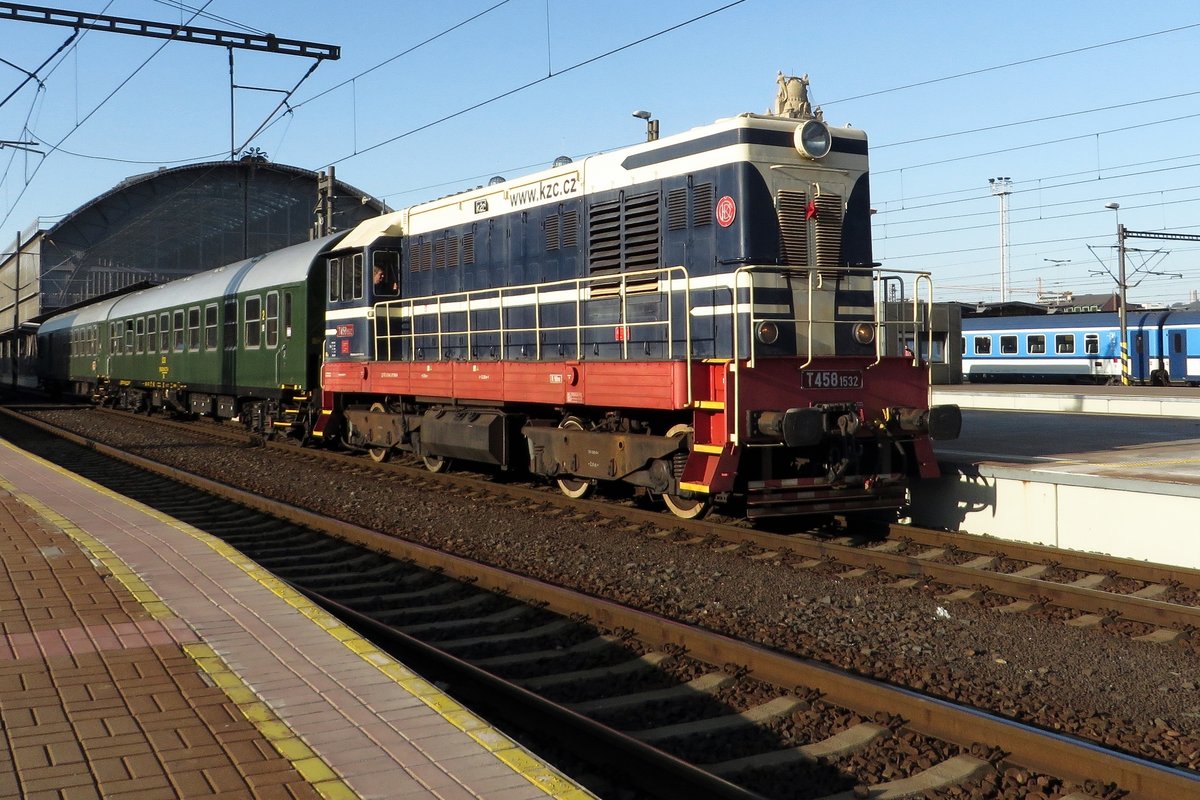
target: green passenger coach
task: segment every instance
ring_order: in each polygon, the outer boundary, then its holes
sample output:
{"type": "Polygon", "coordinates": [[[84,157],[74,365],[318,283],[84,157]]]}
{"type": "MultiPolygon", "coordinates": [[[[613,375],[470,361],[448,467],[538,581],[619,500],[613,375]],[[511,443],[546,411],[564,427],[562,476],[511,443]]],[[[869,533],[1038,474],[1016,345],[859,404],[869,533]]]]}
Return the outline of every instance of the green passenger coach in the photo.
{"type": "Polygon", "coordinates": [[[55,376],[55,389],[94,398],[101,403],[136,411],[164,410],[182,414],[241,420],[251,429],[267,434],[289,428],[311,429],[311,397],[317,389],[320,347],[324,334],[324,254],[343,234],[337,234],[62,313],[46,321],[39,330],[39,357],[43,375],[55,376]]]}

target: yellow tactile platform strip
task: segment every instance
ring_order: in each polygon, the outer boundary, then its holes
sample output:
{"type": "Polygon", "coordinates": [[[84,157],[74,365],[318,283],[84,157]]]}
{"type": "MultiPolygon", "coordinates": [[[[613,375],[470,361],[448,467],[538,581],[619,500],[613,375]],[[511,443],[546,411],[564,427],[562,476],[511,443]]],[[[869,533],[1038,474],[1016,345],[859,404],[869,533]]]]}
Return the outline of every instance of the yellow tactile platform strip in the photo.
{"type": "MultiPolygon", "coordinates": [[[[124,504],[204,544],[294,608],[367,663],[408,692],[548,796],[568,800],[577,800],[593,796],[428,682],[411,671],[229,545],[212,536],[51,463],[3,442],[4,446],[96,492],[124,504]]],[[[241,712],[323,796],[335,800],[357,796],[284,722],[275,717],[265,703],[205,644],[185,644],[185,650],[238,707],[241,712]]],[[[13,492],[51,524],[62,529],[118,578],[155,619],[172,614],[169,608],[141,579],[100,542],[36,500],[0,478],[0,487],[13,492]]]]}

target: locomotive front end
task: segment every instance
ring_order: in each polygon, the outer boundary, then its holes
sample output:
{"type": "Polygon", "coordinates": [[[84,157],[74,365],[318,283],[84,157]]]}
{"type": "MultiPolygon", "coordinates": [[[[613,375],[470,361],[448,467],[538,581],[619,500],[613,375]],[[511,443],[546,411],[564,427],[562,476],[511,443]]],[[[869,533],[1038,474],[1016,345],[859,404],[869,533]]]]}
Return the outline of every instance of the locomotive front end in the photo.
{"type": "Polygon", "coordinates": [[[938,475],[930,440],[957,438],[962,416],[956,406],[930,407],[929,364],[912,353],[929,354],[932,284],[928,273],[886,274],[872,261],[867,140],[862,130],[829,127],[807,104],[807,82],[799,88],[781,76],[781,99],[773,115],[746,119],[761,141],[789,130],[794,146],[751,149],[747,165],[759,190],[742,193],[747,225],[736,245],[743,248],[732,280],[731,358],[709,366],[699,385],[716,391],[695,401],[695,442],[678,485],[685,497],[743,496],[748,518],[897,508],[905,504],[909,479],[938,475]]]}

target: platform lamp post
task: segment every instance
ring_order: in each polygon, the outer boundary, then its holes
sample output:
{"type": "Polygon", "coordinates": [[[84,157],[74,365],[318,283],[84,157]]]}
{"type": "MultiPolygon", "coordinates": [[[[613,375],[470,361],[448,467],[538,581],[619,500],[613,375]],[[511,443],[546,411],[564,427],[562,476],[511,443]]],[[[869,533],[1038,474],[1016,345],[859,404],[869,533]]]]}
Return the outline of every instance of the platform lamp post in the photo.
{"type": "Polygon", "coordinates": [[[1126,298],[1127,294],[1126,273],[1125,228],[1119,221],[1119,212],[1120,204],[1116,202],[1106,203],[1105,208],[1114,211],[1117,223],[1118,279],[1120,356],[1121,360],[1121,384],[1127,387],[1131,382],[1130,377],[1129,352],[1126,298]]]}

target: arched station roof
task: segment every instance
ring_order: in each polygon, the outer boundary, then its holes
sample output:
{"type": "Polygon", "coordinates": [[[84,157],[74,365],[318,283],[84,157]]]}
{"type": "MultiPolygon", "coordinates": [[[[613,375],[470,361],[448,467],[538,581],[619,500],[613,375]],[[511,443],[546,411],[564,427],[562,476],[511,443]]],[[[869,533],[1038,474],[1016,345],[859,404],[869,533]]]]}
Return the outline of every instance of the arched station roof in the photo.
{"type": "MultiPolygon", "coordinates": [[[[45,313],[145,281],[160,283],[309,240],[318,201],[317,172],[252,157],[236,161],[211,162],[164,169],[131,177],[76,210],[42,234],[40,245],[41,312],[45,313]]],[[[335,230],[346,230],[387,210],[380,201],[341,181],[335,183],[333,214],[335,230]]]]}

